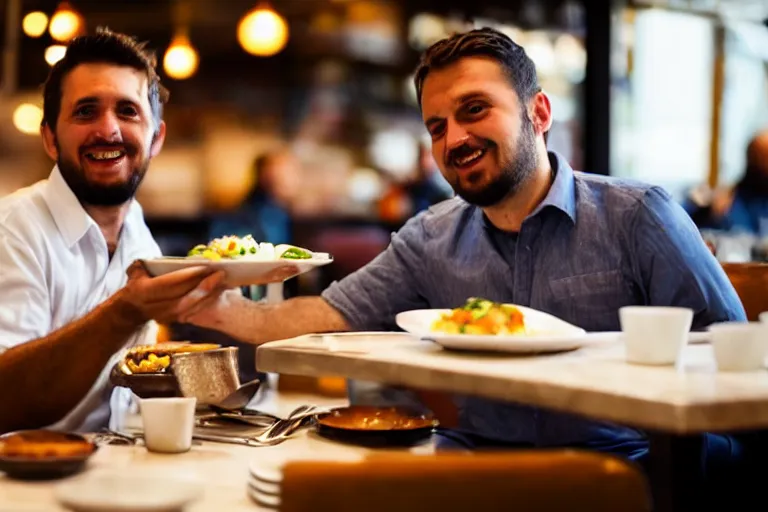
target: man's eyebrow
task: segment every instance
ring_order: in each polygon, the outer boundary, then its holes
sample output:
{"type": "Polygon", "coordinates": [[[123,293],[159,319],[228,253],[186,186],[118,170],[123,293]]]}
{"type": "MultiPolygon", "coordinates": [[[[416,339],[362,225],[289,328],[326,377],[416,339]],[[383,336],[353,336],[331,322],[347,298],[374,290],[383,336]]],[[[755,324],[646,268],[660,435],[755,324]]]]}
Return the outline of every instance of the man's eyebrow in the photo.
{"type": "Polygon", "coordinates": [[[94,104],[99,102],[98,98],[94,96],[90,96],[79,99],[74,105],[76,107],[86,105],[94,104]]]}
{"type": "Polygon", "coordinates": [[[460,96],[457,102],[458,103],[465,103],[474,99],[483,98],[487,97],[486,96],[486,95],[480,92],[469,92],[460,96]]]}

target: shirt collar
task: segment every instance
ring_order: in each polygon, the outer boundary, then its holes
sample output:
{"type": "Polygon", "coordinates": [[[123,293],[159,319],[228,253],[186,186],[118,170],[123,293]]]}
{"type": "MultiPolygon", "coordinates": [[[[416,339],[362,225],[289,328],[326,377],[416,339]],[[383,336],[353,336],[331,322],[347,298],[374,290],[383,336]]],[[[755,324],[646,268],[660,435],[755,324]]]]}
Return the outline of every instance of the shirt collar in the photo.
{"type": "MultiPolygon", "coordinates": [[[[97,224],[84,209],[71,189],[64,179],[58,167],[54,166],[43,192],[43,197],[53,217],[59,231],[70,248],[80,241],[92,227],[98,228],[97,224]]],[[[132,200],[130,208],[124,220],[121,236],[130,233],[131,227],[134,218],[142,216],[140,207],[136,201],[132,200]]]]}
{"type": "Polygon", "coordinates": [[[574,177],[574,172],[565,158],[554,152],[549,152],[548,154],[552,170],[554,174],[554,180],[547,194],[544,199],[532,213],[531,217],[536,215],[545,208],[551,206],[565,213],[571,220],[574,224],[576,221],[576,203],[574,177]]]}
{"type": "MultiPolygon", "coordinates": [[[[576,204],[574,178],[573,170],[565,158],[554,152],[549,152],[548,155],[554,178],[549,190],[543,201],[535,208],[528,218],[536,216],[546,207],[553,207],[565,213],[571,220],[574,224],[576,221],[576,204]]],[[[481,208],[476,208],[476,214],[482,221],[484,227],[489,228],[496,229],[483,213],[481,208]]]]}

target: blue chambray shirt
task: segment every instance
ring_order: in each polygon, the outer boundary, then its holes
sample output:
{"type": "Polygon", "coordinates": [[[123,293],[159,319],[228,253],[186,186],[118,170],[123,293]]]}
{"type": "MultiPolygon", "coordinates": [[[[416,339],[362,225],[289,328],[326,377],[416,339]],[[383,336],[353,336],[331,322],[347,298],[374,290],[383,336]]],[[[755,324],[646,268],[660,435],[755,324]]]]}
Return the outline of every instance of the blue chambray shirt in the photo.
{"type": "MultiPolygon", "coordinates": [[[[488,222],[481,209],[454,197],[409,220],[392,238],[390,246],[371,263],[325,290],[322,296],[344,315],[354,330],[396,330],[395,314],[412,309],[457,307],[473,296],[536,308],[590,331],[620,331],[618,308],[627,305],[656,305],[689,307],[694,311],[693,329],[701,329],[716,321],[745,320],[745,313],[736,292],[685,211],[663,189],[638,182],[575,172],[560,155],[549,153],[555,179],[544,201],[525,219],[518,234],[503,233],[488,222]]],[[[538,446],[586,446],[616,452],[636,450],[645,437],[639,430],[525,406],[476,397],[456,396],[461,430],[505,443],[523,443],[538,446]]]]}

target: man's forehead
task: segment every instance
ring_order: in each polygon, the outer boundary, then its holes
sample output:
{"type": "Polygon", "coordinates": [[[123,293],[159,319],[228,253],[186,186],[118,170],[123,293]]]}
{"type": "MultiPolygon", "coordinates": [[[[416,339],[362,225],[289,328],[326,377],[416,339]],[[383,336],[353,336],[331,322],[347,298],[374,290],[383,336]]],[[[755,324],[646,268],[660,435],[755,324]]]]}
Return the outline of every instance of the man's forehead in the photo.
{"type": "Polygon", "coordinates": [[[105,63],[85,63],[77,66],[65,76],[62,82],[62,98],[66,101],[76,102],[83,97],[91,97],[104,98],[119,97],[131,99],[137,102],[147,101],[148,79],[145,72],[126,66],[121,66],[105,63]]]}
{"type": "Polygon", "coordinates": [[[425,78],[422,94],[422,106],[426,109],[432,106],[437,107],[447,103],[451,104],[459,102],[465,97],[475,94],[495,94],[502,88],[511,90],[511,85],[500,64],[492,59],[484,57],[466,57],[448,66],[430,71],[425,78]]]}

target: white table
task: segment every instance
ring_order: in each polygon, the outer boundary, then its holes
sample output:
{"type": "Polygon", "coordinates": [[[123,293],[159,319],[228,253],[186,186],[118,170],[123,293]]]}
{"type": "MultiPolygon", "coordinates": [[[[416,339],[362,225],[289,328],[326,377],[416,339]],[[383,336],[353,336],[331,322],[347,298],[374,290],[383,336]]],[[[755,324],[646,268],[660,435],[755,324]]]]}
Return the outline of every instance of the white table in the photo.
{"type": "MultiPolygon", "coordinates": [[[[112,471],[157,475],[159,479],[166,475],[178,474],[201,480],[204,484],[204,493],[201,499],[190,506],[185,512],[205,512],[216,511],[239,512],[263,510],[245,493],[250,464],[272,469],[283,461],[298,459],[323,459],[357,460],[364,458],[372,450],[328,441],[305,429],[294,438],[275,446],[257,448],[218,443],[196,443],[188,453],[171,455],[149,453],[143,446],[102,446],[90,460],[84,473],[70,477],[86,476],[85,472],[112,471]]],[[[55,498],[55,487],[65,481],[26,482],[9,479],[0,473],[0,512],[49,512],[66,510],[58,505],[55,498]]],[[[259,409],[283,416],[299,405],[311,403],[323,406],[344,406],[347,400],[327,398],[315,395],[276,393],[270,389],[268,396],[258,402],[259,409]]],[[[430,443],[410,449],[417,453],[429,453],[434,450],[430,443]]],[[[141,424],[137,418],[128,418],[127,428],[141,424]]]]}
{"type": "Polygon", "coordinates": [[[573,352],[534,356],[516,356],[509,354],[484,355],[443,350],[440,346],[398,333],[375,335],[307,336],[265,344],[256,351],[259,368],[264,371],[304,375],[334,375],[407,387],[460,393],[515,402],[642,428],[647,432],[651,443],[651,474],[660,510],[674,509],[673,502],[690,504],[696,497],[698,478],[692,470],[698,467],[702,448],[700,433],[709,432],[768,428],[768,372],[720,373],[716,371],[711,346],[706,344],[686,346],[679,366],[655,367],[625,363],[623,346],[616,337],[573,352]]]}

